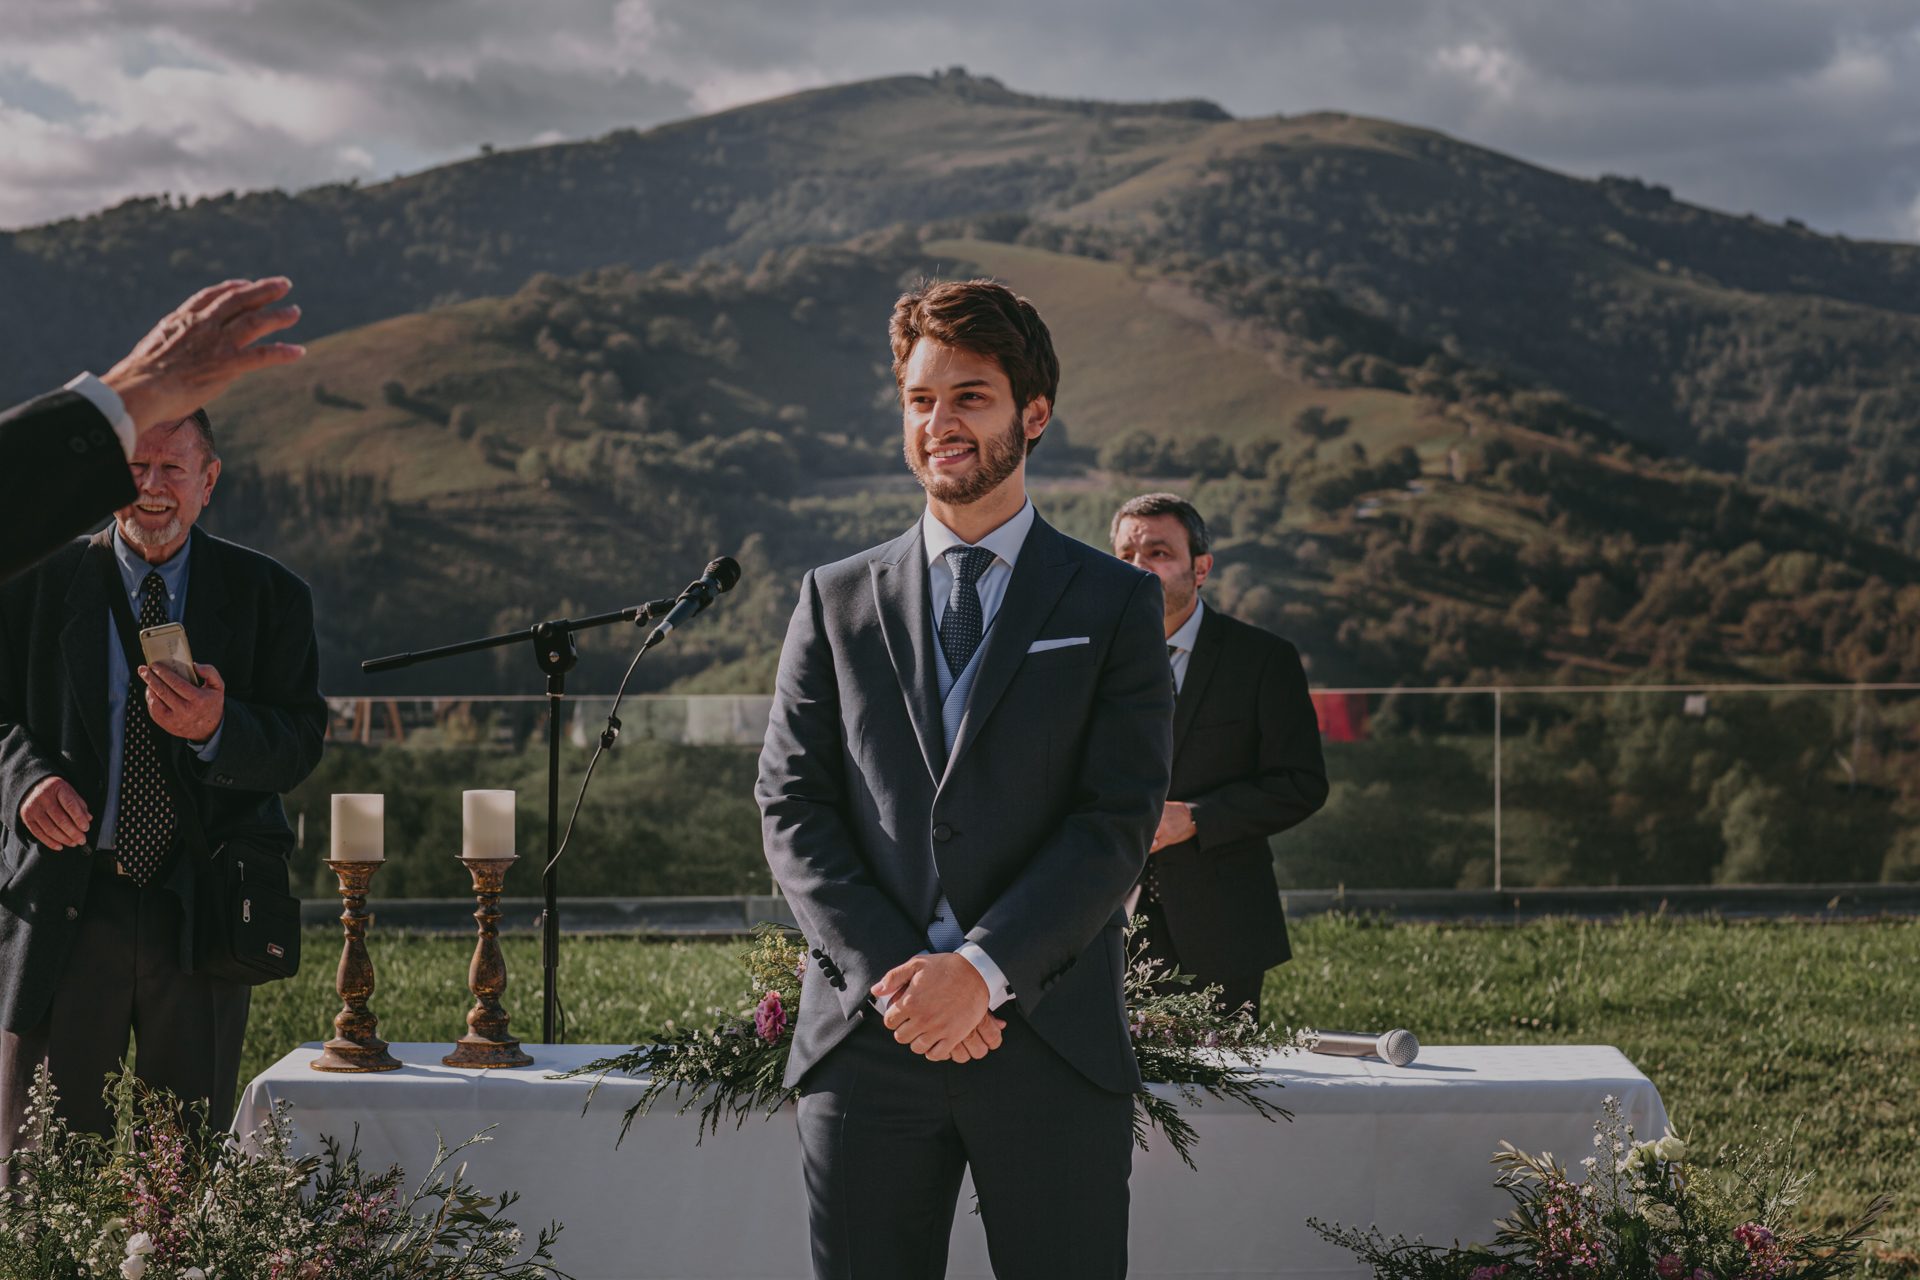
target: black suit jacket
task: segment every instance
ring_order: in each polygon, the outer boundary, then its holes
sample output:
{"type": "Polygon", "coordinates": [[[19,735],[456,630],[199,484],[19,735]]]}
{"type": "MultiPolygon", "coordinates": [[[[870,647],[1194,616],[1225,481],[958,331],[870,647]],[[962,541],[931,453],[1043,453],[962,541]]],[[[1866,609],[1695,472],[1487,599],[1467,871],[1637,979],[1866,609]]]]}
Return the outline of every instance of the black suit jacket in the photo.
{"type": "Polygon", "coordinates": [[[785,643],[758,783],[767,858],[812,947],[787,1080],[792,1084],[869,1014],[868,988],[888,970],[927,948],[926,931],[943,888],[968,939],[982,946],[1008,977],[1020,1013],[1042,1039],[1093,1082],[1114,1092],[1134,1091],[1140,1080],[1125,1021],[1120,905],[1139,874],[1168,784],[1172,696],[1162,635],[1162,596],[1158,579],[1064,536],[1036,517],[982,648],[981,663],[951,755],[944,749],[926,559],[919,525],[890,543],[807,574],[785,643]],[[1077,638],[1088,642],[1029,654],[1034,640],[1077,638]]]}
{"type": "MultiPolygon", "coordinates": [[[[19,815],[30,788],[52,773],[66,778],[84,798],[97,824],[104,809],[109,746],[107,664],[114,637],[100,559],[112,560],[111,530],[69,544],[32,571],[0,587],[0,1027],[22,1034],[42,1018],[64,969],[92,865],[84,850],[49,850],[30,837],[19,815]]],[[[226,707],[218,753],[204,763],[179,739],[170,739],[174,761],[211,848],[240,837],[286,852],[294,843],[279,798],[311,773],[320,757],[328,710],[318,688],[318,661],[310,592],[299,578],[270,558],[197,530],[192,533],[185,626],[195,660],[215,667],[226,682],[226,707]]],[[[182,859],[169,883],[192,906],[182,859]]]]}
{"type": "Polygon", "coordinates": [[[0,583],[12,578],[116,509],[130,504],[137,495],[123,448],[111,425],[91,403],[77,393],[63,389],[0,413],[0,458],[6,459],[7,480],[0,484],[0,583]]]}
{"type": "Polygon", "coordinates": [[[1173,719],[1174,759],[1169,799],[1189,804],[1198,834],[1154,854],[1156,889],[1183,969],[1210,980],[1252,974],[1286,961],[1291,955],[1267,838],[1304,820],[1324,804],[1328,789],[1317,721],[1298,653],[1286,640],[1212,609],[1205,610],[1173,719]]]}

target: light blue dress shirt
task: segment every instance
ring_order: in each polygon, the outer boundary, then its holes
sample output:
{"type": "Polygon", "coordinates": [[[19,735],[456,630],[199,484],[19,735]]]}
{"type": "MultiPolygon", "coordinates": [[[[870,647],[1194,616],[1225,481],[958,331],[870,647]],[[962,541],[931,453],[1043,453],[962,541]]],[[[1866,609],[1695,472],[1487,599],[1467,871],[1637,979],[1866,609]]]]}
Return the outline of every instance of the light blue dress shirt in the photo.
{"type": "MultiPolygon", "coordinates": [[[[986,642],[1007,589],[1016,560],[1037,516],[1030,499],[1018,514],[974,544],[995,552],[995,559],[975,583],[982,607],[982,641],[964,670],[957,677],[951,673],[939,644],[939,631],[955,579],[945,551],[968,545],[928,511],[923,518],[923,540],[928,561],[938,686],[942,701],[942,729],[947,751],[952,752],[975,677],[988,646],[986,642]]],[[[979,945],[965,940],[943,892],[936,910],[937,919],[927,932],[932,950],[961,954],[980,972],[989,989],[989,1008],[996,1008],[1013,996],[1008,982],[998,964],[979,945]]]]}
{"type": "MultiPolygon", "coordinates": [[[[103,850],[114,848],[124,751],[125,719],[131,674],[110,612],[107,619],[109,642],[107,672],[109,747],[107,790],[94,847],[103,850]]],[[[149,564],[126,542],[116,528],[111,543],[136,622],[140,614],[142,586],[149,571],[157,571],[168,596],[168,622],[183,621],[187,595],[191,540],[168,560],[157,566],[149,564]]],[[[209,763],[217,754],[223,724],[205,743],[191,747],[199,759],[209,763]]]]}

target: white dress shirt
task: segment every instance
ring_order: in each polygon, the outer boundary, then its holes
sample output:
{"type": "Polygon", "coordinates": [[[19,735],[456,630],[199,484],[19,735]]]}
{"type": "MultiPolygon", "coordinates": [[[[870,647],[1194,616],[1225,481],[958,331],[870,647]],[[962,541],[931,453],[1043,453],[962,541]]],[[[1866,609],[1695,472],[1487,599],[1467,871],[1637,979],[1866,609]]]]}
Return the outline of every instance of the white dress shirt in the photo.
{"type": "MultiPolygon", "coordinates": [[[[939,690],[943,700],[942,721],[947,748],[951,751],[974,676],[987,647],[986,641],[1006,592],[1016,560],[1037,516],[1030,499],[1019,513],[974,544],[967,543],[935,517],[929,508],[922,520],[922,536],[928,567],[939,690]],[[957,676],[949,670],[939,646],[938,635],[955,578],[944,552],[971,544],[992,550],[996,557],[975,583],[982,609],[982,641],[966,669],[957,676]]],[[[978,944],[964,940],[950,950],[971,962],[988,986],[990,1010],[998,1007],[1014,996],[1002,969],[978,944]]],[[[944,922],[953,922],[953,911],[943,892],[935,914],[944,922]]],[[[929,936],[930,950],[948,950],[929,936]]],[[[891,1004],[891,999],[875,1001],[884,1013],[891,1004]]]]}
{"type": "Polygon", "coordinates": [[[108,420],[122,445],[126,457],[131,460],[134,452],[137,435],[135,425],[122,400],[113,389],[89,372],[77,376],[63,387],[73,391],[87,399],[108,420]]]}
{"type": "Polygon", "coordinates": [[[1205,606],[1203,601],[1196,600],[1195,606],[1188,618],[1167,640],[1176,694],[1182,690],[1193,649],[1201,626],[1205,606]]]}

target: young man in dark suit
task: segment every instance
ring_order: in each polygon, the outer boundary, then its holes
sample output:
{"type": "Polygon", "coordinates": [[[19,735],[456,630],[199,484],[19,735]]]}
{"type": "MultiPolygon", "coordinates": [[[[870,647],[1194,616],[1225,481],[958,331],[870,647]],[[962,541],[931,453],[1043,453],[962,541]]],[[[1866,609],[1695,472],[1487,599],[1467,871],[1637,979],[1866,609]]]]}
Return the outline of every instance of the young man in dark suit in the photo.
{"type": "Polygon", "coordinates": [[[1047,428],[1059,373],[1048,334],[1033,306],[996,283],[938,284],[900,299],[891,326],[908,464],[928,495],[925,516],[896,540],[806,575],[783,650],[758,785],[767,857],[811,947],[787,1082],[796,1084],[815,1273],[822,1277],[942,1277],[961,1174],[971,1167],[996,1276],[1062,1280],[1125,1275],[1133,1094],[1141,1085],[1124,1015],[1121,902],[1137,878],[1168,782],[1172,693],[1162,641],[1160,580],[1059,534],[1038,517],[1024,490],[1026,455],[1047,428]]]}
{"type": "Polygon", "coordinates": [[[213,399],[233,380],[249,370],[299,359],[305,349],[289,343],[249,345],[261,336],[297,322],[299,307],[268,308],[292,287],[281,277],[251,282],[234,280],[200,291],[163,320],[103,378],[84,372],[61,389],[0,412],[0,458],[6,459],[8,481],[0,489],[0,583],[30,566],[111,512],[134,502],[136,490],[129,468],[139,435],[159,423],[172,423],[213,399]]]}
{"type": "Polygon", "coordinates": [[[60,1111],[76,1130],[108,1133],[113,1122],[101,1099],[103,1080],[137,1036],[137,1076],[209,1107],[210,1122],[223,1128],[231,1118],[251,988],[193,970],[194,867],[183,846],[196,823],[209,849],[240,841],[250,861],[284,857],[294,844],[279,799],[318,764],[326,720],[308,588],[270,558],[193,529],[221,471],[203,412],[141,434],[131,462],[138,493],[102,534],[72,543],[0,589],[0,1151],[13,1149],[37,1066],[46,1065],[60,1094],[60,1111]],[[183,622],[199,679],[127,658],[109,609],[113,592],[123,592],[135,627],[183,622]],[[182,790],[168,786],[168,765],[182,790]]]}
{"type": "Polygon", "coordinates": [[[1116,556],[1159,577],[1165,597],[1164,635],[1177,691],[1171,787],[1133,910],[1147,918],[1146,956],[1195,975],[1195,988],[1218,983],[1226,1009],[1250,1006],[1257,1019],[1265,971],[1291,956],[1267,838],[1306,819],[1324,804],[1328,790],[1317,722],[1297,650],[1279,637],[1204,606],[1199,593],[1213,565],[1209,533],[1196,508],[1176,494],[1158,493],[1132,499],[1115,512],[1110,535],[1116,556]]]}

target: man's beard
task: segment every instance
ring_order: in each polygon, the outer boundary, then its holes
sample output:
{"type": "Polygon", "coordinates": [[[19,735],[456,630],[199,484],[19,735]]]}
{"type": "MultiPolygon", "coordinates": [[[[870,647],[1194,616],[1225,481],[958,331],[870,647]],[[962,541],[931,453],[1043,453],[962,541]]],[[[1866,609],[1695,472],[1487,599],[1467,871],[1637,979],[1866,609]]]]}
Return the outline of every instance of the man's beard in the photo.
{"type": "Polygon", "coordinates": [[[987,496],[1018,470],[1025,456],[1026,442],[1020,417],[1016,414],[1010,422],[1007,432],[996,438],[991,437],[980,442],[979,465],[967,476],[950,479],[937,474],[922,453],[924,437],[914,437],[905,443],[903,451],[910,470],[929,498],[954,506],[969,505],[987,496]]]}
{"type": "Polygon", "coordinates": [[[171,515],[167,523],[157,531],[147,529],[133,518],[118,522],[120,532],[126,540],[137,545],[156,548],[165,546],[178,539],[183,531],[177,508],[171,515]]]}

